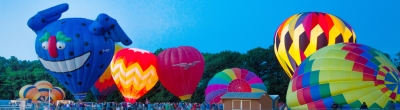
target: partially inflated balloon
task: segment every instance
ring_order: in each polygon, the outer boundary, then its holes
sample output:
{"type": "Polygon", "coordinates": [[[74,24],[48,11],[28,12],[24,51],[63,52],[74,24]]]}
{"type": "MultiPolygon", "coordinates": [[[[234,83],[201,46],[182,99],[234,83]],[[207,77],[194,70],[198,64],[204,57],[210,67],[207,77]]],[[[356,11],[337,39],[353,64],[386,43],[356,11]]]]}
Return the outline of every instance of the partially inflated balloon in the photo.
{"type": "Polygon", "coordinates": [[[364,101],[369,108],[384,108],[388,106],[391,100],[398,102],[400,101],[399,72],[388,58],[383,54],[377,50],[364,45],[351,43],[342,43],[334,45],[328,46],[321,49],[316,52],[303,61],[297,69],[289,85],[286,98],[288,107],[295,109],[329,108],[335,102],[341,105],[345,108],[359,108],[364,101]]]}
{"type": "Polygon", "coordinates": [[[181,46],[177,48],[170,48],[163,51],[158,55],[157,60],[158,64],[157,71],[160,81],[165,88],[173,94],[178,97],[182,100],[190,99],[202,77],[204,69],[205,64],[204,59],[201,53],[196,49],[192,47],[188,46],[181,46]]]}
{"type": "Polygon", "coordinates": [[[156,60],[157,60],[156,56],[148,51],[134,48],[126,48],[117,52],[114,56],[112,61],[110,65],[111,66],[112,76],[116,85],[121,93],[125,97],[125,101],[133,103],[139,98],[145,94],[154,87],[158,80],[157,72],[156,67],[157,63],[156,60]]]}
{"type": "Polygon", "coordinates": [[[61,4],[56,6],[40,11],[28,20],[28,25],[36,34],[35,45],[35,49],[41,63],[45,69],[73,94],[76,100],[83,100],[89,90],[106,69],[110,63],[113,55],[115,42],[120,42],[125,45],[130,45],[132,42],[122,29],[116,20],[106,14],[99,14],[95,20],[92,20],[84,18],[70,18],[58,19],[63,15],[61,14],[69,9],[69,4],[61,4]]]}
{"type": "MultiPolygon", "coordinates": [[[[110,66],[108,66],[104,73],[102,75],[95,83],[90,90],[91,90],[92,94],[94,95],[97,102],[104,102],[108,95],[115,91],[117,88],[114,81],[112,77],[110,66]]],[[[116,43],[114,54],[120,50],[124,48],[116,43]]]]}
{"type": "Polygon", "coordinates": [[[54,87],[51,91],[50,97],[53,102],[57,102],[57,100],[63,100],[65,97],[65,93],[63,89],[62,91],[62,89],[58,87],[54,87]]]}
{"type": "Polygon", "coordinates": [[[37,88],[33,85],[27,85],[23,86],[20,90],[19,93],[20,98],[25,99],[30,99],[35,101],[39,99],[41,96],[41,95],[37,88]]]}
{"type": "Polygon", "coordinates": [[[47,81],[39,81],[32,85],[26,85],[21,88],[19,92],[20,98],[26,99],[30,99],[35,102],[38,100],[43,101],[49,101],[49,98],[52,102],[56,102],[57,100],[61,100],[65,98],[65,91],[58,87],[53,87],[52,84],[47,81]]]}
{"type": "Polygon", "coordinates": [[[52,84],[50,82],[46,81],[39,81],[34,84],[36,88],[37,88],[40,93],[42,97],[41,96],[41,100],[48,100],[48,97],[50,93],[49,93],[53,88],[52,84]]]}
{"type": "Polygon", "coordinates": [[[221,72],[217,73],[209,82],[205,92],[206,100],[205,98],[206,102],[211,103],[219,103],[221,100],[221,96],[228,92],[267,92],[267,89],[263,82],[256,74],[245,69],[235,68],[231,68],[233,69],[226,69],[221,72]]]}
{"type": "Polygon", "coordinates": [[[340,18],[330,14],[318,12],[306,12],[293,15],[287,19],[280,25],[275,34],[274,39],[274,48],[275,54],[279,62],[289,77],[291,78],[294,72],[300,63],[306,58],[319,49],[325,46],[332,45],[337,43],[348,42],[356,43],[356,36],[351,26],[340,18]]]}

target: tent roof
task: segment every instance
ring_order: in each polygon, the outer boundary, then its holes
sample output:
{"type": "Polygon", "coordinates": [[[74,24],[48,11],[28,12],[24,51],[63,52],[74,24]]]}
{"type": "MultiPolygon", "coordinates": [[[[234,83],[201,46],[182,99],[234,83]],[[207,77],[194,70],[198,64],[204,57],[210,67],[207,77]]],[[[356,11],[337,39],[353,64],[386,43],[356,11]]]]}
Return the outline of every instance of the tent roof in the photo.
{"type": "Polygon", "coordinates": [[[277,99],[278,97],[279,99],[279,95],[269,95],[272,99],[273,100],[277,99]]]}
{"type": "Polygon", "coordinates": [[[267,95],[266,94],[265,92],[258,92],[254,93],[250,92],[228,92],[221,96],[221,99],[258,99],[262,97],[263,95],[267,95]]]}

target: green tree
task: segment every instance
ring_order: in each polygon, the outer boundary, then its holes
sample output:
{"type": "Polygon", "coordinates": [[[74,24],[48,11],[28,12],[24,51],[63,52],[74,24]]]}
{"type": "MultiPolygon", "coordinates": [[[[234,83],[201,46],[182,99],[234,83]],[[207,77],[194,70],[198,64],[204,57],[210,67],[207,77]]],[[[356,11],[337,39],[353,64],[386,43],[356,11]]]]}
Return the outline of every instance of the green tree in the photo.
{"type": "Polygon", "coordinates": [[[244,64],[243,58],[244,60],[244,55],[238,52],[226,50],[219,53],[213,54],[211,54],[207,53],[203,54],[205,59],[206,64],[205,65],[205,70],[203,74],[202,78],[198,85],[196,90],[192,97],[192,102],[204,102],[205,98],[205,90],[207,87],[208,83],[215,74],[225,69],[232,68],[239,68],[243,67],[243,62],[244,64]]]}
{"type": "MultiPolygon", "coordinates": [[[[6,89],[7,84],[5,79],[7,79],[8,75],[6,72],[6,68],[7,68],[9,64],[7,59],[3,57],[0,56],[0,79],[3,79],[1,80],[0,81],[0,93],[7,93],[7,87],[6,89]]],[[[0,94],[0,99],[6,99],[4,94],[0,94]]]]}
{"type": "MultiPolygon", "coordinates": [[[[9,65],[8,60],[5,58],[0,56],[0,75],[4,73],[7,66],[9,65]]],[[[0,84],[2,84],[0,83],[0,84]]],[[[0,81],[1,82],[1,81],[0,81]]]]}
{"type": "MultiPolygon", "coordinates": [[[[204,102],[205,96],[205,90],[211,78],[217,73],[225,69],[234,68],[245,68],[257,74],[265,83],[269,94],[278,94],[281,98],[281,102],[285,100],[287,87],[290,79],[287,76],[281,67],[274,54],[273,45],[266,49],[259,47],[250,50],[246,53],[242,54],[238,52],[228,50],[217,53],[202,53],[205,61],[205,69],[201,80],[197,86],[197,88],[192,97],[189,101],[194,102],[204,102]]],[[[19,89],[26,84],[33,84],[38,81],[43,80],[49,81],[55,86],[61,87],[66,92],[66,99],[74,99],[70,91],[61,85],[55,78],[50,75],[38,60],[31,61],[19,60],[15,57],[8,58],[0,57],[0,82],[0,93],[8,93],[6,94],[0,94],[0,99],[15,99],[19,97],[19,89]]],[[[181,100],[172,94],[158,81],[157,84],[146,94],[137,101],[144,102],[146,98],[153,102],[161,102],[170,101],[175,102],[181,100]]],[[[116,90],[105,100],[108,102],[119,102],[124,101],[124,99],[120,92],[116,90]]],[[[400,53],[394,57],[394,62],[399,69],[400,63],[400,53]]],[[[94,97],[92,93],[89,92],[86,99],[83,101],[94,101],[94,97]]],[[[157,55],[165,49],[159,48],[153,53],[157,55]]]]}
{"type": "Polygon", "coordinates": [[[248,51],[246,55],[245,66],[246,69],[255,73],[263,80],[267,87],[267,93],[271,95],[279,95],[280,97],[280,101],[285,102],[286,98],[287,87],[290,81],[290,79],[283,70],[276,58],[274,51],[273,46],[270,46],[270,47],[266,49],[259,47],[256,48],[248,51]]]}
{"type": "Polygon", "coordinates": [[[160,48],[158,49],[154,52],[155,57],[156,56],[158,56],[158,54],[162,52],[164,49],[162,48],[160,48]]]}
{"type": "Polygon", "coordinates": [[[395,55],[396,57],[394,59],[394,63],[397,67],[397,68],[400,72],[400,52],[399,52],[395,55]]]}

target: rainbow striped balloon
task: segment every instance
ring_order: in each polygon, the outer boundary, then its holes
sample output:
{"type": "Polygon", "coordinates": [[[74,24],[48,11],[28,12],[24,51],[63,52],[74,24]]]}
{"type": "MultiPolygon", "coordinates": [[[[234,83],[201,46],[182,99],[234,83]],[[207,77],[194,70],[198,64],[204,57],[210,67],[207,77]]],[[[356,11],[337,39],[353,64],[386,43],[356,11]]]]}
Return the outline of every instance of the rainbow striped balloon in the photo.
{"type": "Polygon", "coordinates": [[[342,43],[334,45],[328,46],[321,49],[316,52],[303,61],[297,69],[289,85],[286,98],[288,107],[295,109],[330,108],[334,101],[346,108],[359,108],[364,101],[369,108],[386,108],[391,101],[400,102],[399,77],[399,72],[388,58],[383,54],[377,50],[364,45],[352,43],[342,43]]]}
{"type": "Polygon", "coordinates": [[[254,73],[245,69],[236,68],[232,68],[230,69],[226,69],[216,74],[209,82],[205,92],[206,98],[206,102],[211,103],[219,103],[221,100],[221,96],[228,92],[267,92],[267,89],[262,80],[254,73]]]}

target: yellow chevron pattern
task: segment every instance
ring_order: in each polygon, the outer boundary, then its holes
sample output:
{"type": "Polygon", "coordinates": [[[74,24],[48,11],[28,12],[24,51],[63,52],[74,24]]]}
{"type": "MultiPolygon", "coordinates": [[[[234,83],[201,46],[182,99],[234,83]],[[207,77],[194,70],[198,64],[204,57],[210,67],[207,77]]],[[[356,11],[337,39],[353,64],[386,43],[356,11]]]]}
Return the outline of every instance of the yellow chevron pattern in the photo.
{"type": "Polygon", "coordinates": [[[154,87],[158,80],[158,77],[156,72],[156,68],[152,65],[145,70],[142,69],[138,62],[136,62],[128,66],[124,64],[124,59],[116,59],[115,63],[111,63],[111,69],[113,78],[120,91],[124,96],[126,98],[132,98],[136,99],[139,98],[152,88],[154,87]]]}
{"type": "Polygon", "coordinates": [[[339,43],[344,43],[348,42],[352,43],[356,43],[356,35],[352,27],[347,23],[338,17],[330,14],[318,12],[306,12],[302,13],[299,13],[292,16],[287,19],[280,25],[276,31],[274,38],[274,51],[278,61],[287,75],[291,78],[294,73],[303,60],[321,48],[327,46],[339,43]]]}

